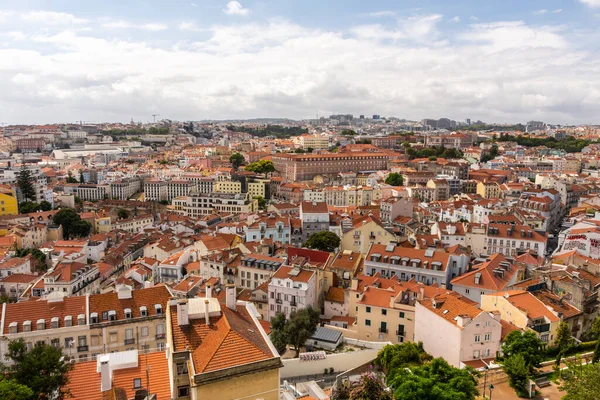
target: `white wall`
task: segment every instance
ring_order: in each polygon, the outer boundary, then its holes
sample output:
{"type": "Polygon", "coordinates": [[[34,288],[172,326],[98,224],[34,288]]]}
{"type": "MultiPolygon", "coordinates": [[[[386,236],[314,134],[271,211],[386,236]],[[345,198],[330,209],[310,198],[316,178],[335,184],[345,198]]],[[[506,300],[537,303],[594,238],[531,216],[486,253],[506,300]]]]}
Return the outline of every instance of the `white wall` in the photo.
{"type": "Polygon", "coordinates": [[[322,374],[325,368],[329,369],[333,367],[336,372],[342,372],[365,364],[375,359],[379,350],[363,350],[351,352],[329,355],[324,360],[306,361],[301,361],[298,359],[292,359],[282,360],[284,366],[280,370],[280,379],[299,376],[318,374],[322,374]]]}
{"type": "Polygon", "coordinates": [[[435,357],[442,357],[450,364],[456,367],[460,367],[461,331],[456,325],[444,319],[426,308],[417,302],[415,307],[416,311],[415,316],[415,342],[422,341],[425,351],[435,357]]]}

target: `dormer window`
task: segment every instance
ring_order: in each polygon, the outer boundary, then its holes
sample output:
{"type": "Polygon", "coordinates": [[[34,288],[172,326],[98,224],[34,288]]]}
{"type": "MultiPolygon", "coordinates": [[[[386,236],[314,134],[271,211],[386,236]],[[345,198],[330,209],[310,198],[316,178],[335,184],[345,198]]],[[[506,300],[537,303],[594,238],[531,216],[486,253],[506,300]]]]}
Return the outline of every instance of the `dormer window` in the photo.
{"type": "Polygon", "coordinates": [[[117,319],[116,312],[115,310],[112,310],[108,311],[108,320],[111,321],[116,321],[117,319]]]}
{"type": "Polygon", "coordinates": [[[18,331],[18,323],[16,322],[11,322],[9,325],[9,333],[12,334],[16,334],[18,331]]]}
{"type": "Polygon", "coordinates": [[[39,330],[44,330],[45,328],[45,320],[43,319],[39,319],[36,324],[36,329],[39,330]]]}
{"type": "Polygon", "coordinates": [[[141,317],[146,317],[148,315],[147,308],[146,306],[141,306],[140,309],[140,313],[141,317]]]}
{"type": "Polygon", "coordinates": [[[93,323],[98,323],[98,313],[96,312],[94,312],[90,314],[90,323],[95,324],[93,323]]]}
{"type": "Polygon", "coordinates": [[[71,327],[72,325],[72,316],[69,315],[64,317],[64,326],[67,327],[71,327]]]}
{"type": "Polygon", "coordinates": [[[156,315],[162,315],[163,311],[162,309],[162,305],[158,304],[155,304],[155,309],[156,315]]]}
{"type": "Polygon", "coordinates": [[[83,314],[79,314],[78,317],[78,325],[80,326],[85,325],[85,315],[83,314]]]}
{"type": "Polygon", "coordinates": [[[132,310],[130,308],[126,308],[124,311],[125,317],[125,319],[131,319],[132,317],[132,310]]]}
{"type": "Polygon", "coordinates": [[[24,320],[23,327],[23,332],[30,332],[31,330],[31,321],[29,320],[25,321],[24,320]]]}
{"type": "Polygon", "coordinates": [[[55,329],[59,328],[59,319],[58,317],[54,317],[52,318],[51,319],[51,329],[55,329]]]}

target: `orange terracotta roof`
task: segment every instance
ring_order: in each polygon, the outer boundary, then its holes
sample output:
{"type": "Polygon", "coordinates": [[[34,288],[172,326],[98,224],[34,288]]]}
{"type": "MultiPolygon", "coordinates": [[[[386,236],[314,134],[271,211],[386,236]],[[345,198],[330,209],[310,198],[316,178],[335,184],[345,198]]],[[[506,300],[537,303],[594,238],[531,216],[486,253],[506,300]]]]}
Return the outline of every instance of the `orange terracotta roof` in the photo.
{"type": "Polygon", "coordinates": [[[303,282],[308,283],[314,274],[314,271],[303,269],[296,275],[290,275],[294,268],[287,266],[281,266],[276,272],[273,276],[273,278],[284,279],[290,279],[296,282],[303,282]]]}
{"type": "MultiPolygon", "coordinates": [[[[140,307],[143,306],[147,307],[148,316],[158,315],[155,308],[155,304],[161,304],[163,315],[166,311],[166,306],[171,294],[166,286],[156,286],[156,287],[134,290],[131,293],[132,297],[128,299],[119,299],[116,292],[102,294],[98,294],[90,296],[90,313],[96,312],[101,317],[102,312],[113,310],[116,312],[117,320],[123,320],[125,317],[124,311],[127,307],[131,309],[133,318],[137,318],[141,317],[140,311],[140,307]]],[[[99,321],[102,322],[100,318],[99,321]]]]}
{"type": "MultiPolygon", "coordinates": [[[[127,400],[135,397],[135,392],[132,381],[136,378],[140,378],[144,388],[148,387],[148,377],[150,393],[157,395],[157,400],[167,400],[171,398],[170,387],[170,380],[168,366],[169,361],[165,356],[164,352],[156,352],[148,354],[140,354],[138,357],[138,366],[133,368],[119,369],[113,371],[113,375],[112,384],[113,388],[121,389],[125,391],[127,400]]],[[[74,364],[74,368],[69,374],[69,382],[66,388],[69,389],[74,400],[106,400],[101,391],[101,374],[97,372],[97,361],[89,361],[74,364]]]]}
{"type": "Polygon", "coordinates": [[[59,327],[65,327],[64,316],[71,316],[72,320],[73,326],[77,326],[77,320],[79,315],[86,314],[86,296],[76,296],[74,297],[65,297],[62,301],[32,300],[24,302],[14,303],[7,303],[4,315],[5,324],[4,325],[4,334],[9,334],[9,325],[14,322],[18,322],[17,332],[23,332],[23,322],[27,321],[31,321],[31,331],[37,331],[37,321],[41,319],[45,319],[45,329],[51,329],[51,319],[58,316],[58,321],[59,327]]]}
{"type": "Polygon", "coordinates": [[[331,286],[328,291],[327,293],[326,300],[329,301],[340,303],[344,303],[345,291],[343,288],[331,286]]]}
{"type": "Polygon", "coordinates": [[[475,269],[469,272],[455,278],[451,282],[452,285],[457,285],[469,287],[478,288],[496,291],[505,290],[512,279],[520,270],[516,267],[511,265],[501,253],[490,256],[490,261],[474,266],[475,269]],[[494,271],[501,270],[500,274],[494,271]]]}
{"type": "Polygon", "coordinates": [[[515,290],[511,291],[503,291],[492,294],[489,296],[494,296],[505,297],[509,303],[513,305],[522,311],[527,313],[528,318],[533,319],[545,317],[552,322],[556,322],[560,320],[560,318],[546,307],[544,303],[538,299],[530,292],[519,290],[515,290]]]}
{"type": "Polygon", "coordinates": [[[481,309],[477,308],[475,303],[464,297],[454,292],[438,296],[437,295],[434,299],[437,305],[435,308],[432,301],[422,301],[420,304],[427,309],[462,329],[463,328],[458,326],[456,317],[461,316],[467,316],[473,319],[483,312],[481,309]]]}

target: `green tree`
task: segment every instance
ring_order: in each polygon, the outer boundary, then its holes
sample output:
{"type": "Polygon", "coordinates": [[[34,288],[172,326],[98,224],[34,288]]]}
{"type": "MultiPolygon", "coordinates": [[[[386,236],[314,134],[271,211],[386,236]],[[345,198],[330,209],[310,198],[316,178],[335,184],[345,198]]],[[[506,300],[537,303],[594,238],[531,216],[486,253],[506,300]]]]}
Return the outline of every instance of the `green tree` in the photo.
{"type": "Polygon", "coordinates": [[[288,343],[295,349],[295,357],[299,356],[300,349],[311,336],[315,333],[319,319],[320,312],[310,306],[309,307],[297,310],[291,312],[290,317],[286,322],[284,330],[288,343]]]}
{"type": "Polygon", "coordinates": [[[506,336],[502,349],[505,358],[518,354],[522,355],[529,369],[530,373],[533,373],[534,369],[539,367],[542,359],[542,353],[543,343],[534,332],[530,331],[524,332],[518,331],[514,331],[506,336]]]}
{"type": "Polygon", "coordinates": [[[19,211],[21,214],[25,214],[39,211],[40,209],[40,204],[34,202],[26,201],[28,202],[23,202],[19,204],[19,211]]]}
{"type": "Polygon", "coordinates": [[[24,166],[26,165],[22,165],[22,167],[17,177],[17,186],[21,193],[22,198],[24,202],[32,201],[36,201],[36,191],[33,182],[34,182],[31,171],[24,166]]]}
{"type": "Polygon", "coordinates": [[[79,183],[77,179],[73,177],[72,172],[73,171],[68,171],[68,175],[66,179],[66,183],[69,184],[74,184],[79,183]]]}
{"type": "Polygon", "coordinates": [[[526,387],[530,374],[530,368],[526,360],[523,355],[519,353],[515,353],[505,358],[502,363],[503,370],[508,376],[510,385],[517,393],[520,397],[526,393],[526,387]]]}
{"type": "Polygon", "coordinates": [[[403,184],[403,176],[399,173],[391,173],[386,177],[385,182],[386,184],[394,186],[402,186],[403,184]]]}
{"type": "Polygon", "coordinates": [[[563,380],[562,384],[559,388],[567,393],[562,400],[596,400],[600,391],[600,364],[590,364],[584,365],[581,359],[579,358],[573,361],[567,361],[568,372],[563,375],[563,380]]]}
{"type": "Polygon", "coordinates": [[[332,252],[339,247],[340,242],[340,238],[334,233],[330,231],[319,231],[321,232],[316,232],[309,236],[307,240],[304,244],[304,246],[310,248],[328,252],[332,252]]]}
{"type": "Polygon", "coordinates": [[[232,165],[234,169],[238,169],[239,167],[245,163],[245,159],[243,155],[239,153],[235,153],[230,156],[229,161],[232,165]]]}
{"type": "Polygon", "coordinates": [[[25,385],[20,384],[15,381],[11,379],[2,379],[0,382],[0,399],[7,400],[32,400],[35,398],[32,389],[31,389],[25,385]]]}
{"type": "Polygon", "coordinates": [[[562,357],[568,350],[571,345],[573,340],[570,334],[569,328],[567,324],[563,320],[559,325],[558,329],[556,334],[555,345],[558,349],[558,353],[555,365],[560,366],[561,361],[562,357]]]}
{"type": "Polygon", "coordinates": [[[124,209],[119,209],[117,214],[119,219],[126,219],[130,217],[130,214],[128,210],[124,209]]]}
{"type": "Polygon", "coordinates": [[[370,371],[361,375],[359,382],[356,385],[350,392],[349,397],[350,400],[393,400],[392,393],[386,390],[383,378],[379,376],[375,373],[370,371]]]}
{"type": "Polygon", "coordinates": [[[246,171],[254,172],[260,174],[266,174],[271,173],[275,171],[275,168],[273,162],[269,160],[259,160],[259,161],[252,163],[248,165],[244,168],[246,171]]]}
{"type": "Polygon", "coordinates": [[[277,313],[275,317],[271,321],[271,332],[270,337],[271,341],[281,356],[285,353],[288,340],[287,335],[285,331],[286,322],[287,322],[285,314],[281,313],[277,313]]]}
{"type": "Polygon", "coordinates": [[[83,206],[83,202],[81,198],[78,196],[74,196],[74,203],[79,207],[83,206]]]}
{"type": "Polygon", "coordinates": [[[386,371],[392,371],[401,368],[422,365],[425,361],[429,361],[432,357],[426,353],[423,347],[423,343],[406,342],[404,343],[386,346],[380,350],[375,361],[375,364],[381,366],[386,371]]]}
{"type": "Polygon", "coordinates": [[[258,201],[258,205],[259,209],[263,210],[266,209],[266,203],[267,203],[265,199],[261,196],[255,196],[254,199],[256,199],[258,201]]]}
{"type": "Polygon", "coordinates": [[[341,135],[344,136],[355,136],[357,134],[356,131],[349,129],[345,129],[341,131],[341,135]]]}
{"type": "Polygon", "coordinates": [[[66,398],[69,395],[63,390],[59,390],[68,383],[68,373],[72,368],[72,364],[66,360],[61,350],[53,346],[38,342],[29,350],[26,348],[24,340],[20,339],[9,343],[6,358],[11,361],[11,365],[7,367],[6,377],[18,384],[26,386],[32,390],[35,399],[39,400],[60,399],[66,398]]]}
{"type": "Polygon", "coordinates": [[[388,373],[388,385],[394,388],[394,400],[474,400],[478,393],[476,388],[477,380],[477,374],[473,369],[468,367],[463,369],[456,368],[449,365],[443,358],[435,358],[430,362],[421,366],[413,367],[407,370],[407,368],[398,368],[388,373]]]}
{"type": "Polygon", "coordinates": [[[40,205],[40,209],[43,211],[48,211],[52,210],[52,204],[49,202],[45,200],[44,200],[42,201],[41,201],[39,205],[40,205]]]}
{"type": "Polygon", "coordinates": [[[63,229],[63,236],[68,239],[76,237],[84,237],[88,236],[91,229],[91,225],[89,222],[81,220],[80,216],[78,215],[76,211],[70,208],[63,208],[56,213],[53,218],[53,222],[58,225],[62,225],[63,229]]]}

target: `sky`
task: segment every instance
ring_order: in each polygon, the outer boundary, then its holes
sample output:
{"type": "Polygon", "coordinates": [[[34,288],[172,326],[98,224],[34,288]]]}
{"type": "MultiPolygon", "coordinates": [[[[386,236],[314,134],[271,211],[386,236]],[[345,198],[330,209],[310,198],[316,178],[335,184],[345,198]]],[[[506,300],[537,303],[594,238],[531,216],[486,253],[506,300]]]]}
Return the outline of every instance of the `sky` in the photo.
{"type": "Polygon", "coordinates": [[[442,117],[512,123],[539,120],[555,124],[600,124],[600,0],[384,0],[236,0],[51,0],[0,0],[0,124],[152,121],[152,114],[176,120],[235,119],[281,117],[300,119],[340,113],[391,116],[413,120],[442,117]]]}

